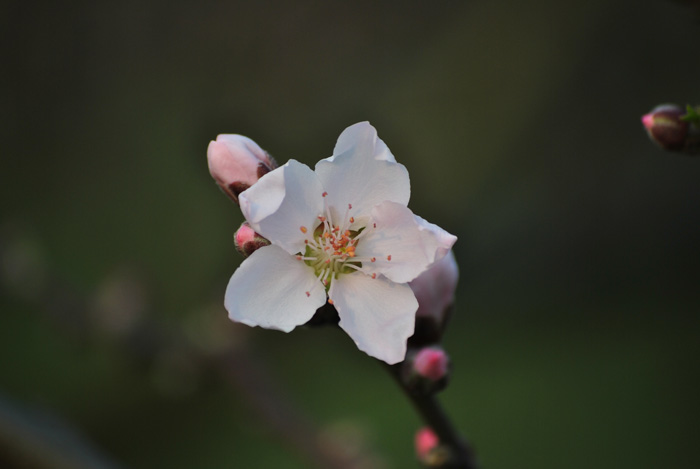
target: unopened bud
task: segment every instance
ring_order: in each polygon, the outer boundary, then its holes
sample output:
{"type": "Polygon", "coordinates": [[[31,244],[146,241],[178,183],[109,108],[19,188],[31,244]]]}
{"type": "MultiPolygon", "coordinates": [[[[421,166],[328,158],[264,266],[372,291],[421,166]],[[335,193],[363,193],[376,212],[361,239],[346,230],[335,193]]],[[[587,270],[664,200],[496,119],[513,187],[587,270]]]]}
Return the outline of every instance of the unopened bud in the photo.
{"type": "Polygon", "coordinates": [[[429,343],[434,343],[439,341],[454,300],[459,274],[458,267],[453,253],[451,249],[443,258],[435,263],[427,270],[408,284],[415,295],[419,305],[416,314],[416,326],[414,335],[410,340],[413,345],[421,345],[429,343]]]}
{"type": "Polygon", "coordinates": [[[449,359],[446,353],[442,348],[436,347],[426,347],[418,351],[414,359],[413,366],[414,371],[419,375],[430,380],[436,381],[445,377],[448,373],[449,359]]]}
{"type": "Polygon", "coordinates": [[[402,364],[401,375],[401,379],[408,390],[414,394],[419,395],[428,395],[440,391],[446,387],[448,379],[449,367],[449,357],[443,349],[437,346],[431,346],[418,349],[409,349],[406,359],[402,364]]]}
{"type": "Polygon", "coordinates": [[[252,185],[261,177],[278,166],[273,158],[252,140],[242,135],[230,134],[217,135],[217,140],[210,142],[207,151],[208,164],[211,175],[223,191],[238,204],[238,195],[252,185]]]}
{"type": "Polygon", "coordinates": [[[423,427],[415,434],[415,443],[416,453],[419,459],[423,460],[429,452],[439,445],[439,439],[430,427],[423,427]]]}
{"type": "Polygon", "coordinates": [[[263,237],[252,229],[247,222],[244,222],[236,232],[234,235],[234,243],[237,251],[245,257],[250,256],[253,252],[262,247],[270,245],[270,241],[263,237]]]}
{"type": "Polygon", "coordinates": [[[438,437],[432,429],[428,427],[422,427],[416,434],[414,440],[417,458],[425,467],[441,467],[446,463],[449,457],[449,453],[447,449],[441,445],[438,437]]]}
{"type": "Polygon", "coordinates": [[[690,107],[686,109],[674,104],[665,104],[656,107],[650,112],[642,117],[642,122],[650,138],[662,148],[668,151],[681,152],[695,155],[700,154],[700,128],[696,112],[690,107]]]}

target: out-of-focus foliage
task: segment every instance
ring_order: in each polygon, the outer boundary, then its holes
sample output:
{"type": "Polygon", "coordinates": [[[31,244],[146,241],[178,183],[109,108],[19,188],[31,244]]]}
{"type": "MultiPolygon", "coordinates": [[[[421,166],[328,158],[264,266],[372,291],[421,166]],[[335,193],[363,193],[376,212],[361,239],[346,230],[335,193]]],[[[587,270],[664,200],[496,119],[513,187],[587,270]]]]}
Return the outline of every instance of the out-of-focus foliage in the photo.
{"type": "MultiPolygon", "coordinates": [[[[671,2],[381,2],[336,2],[6,2],[0,8],[3,60],[0,135],[0,231],[20,238],[18,261],[3,259],[0,304],[0,393],[67,420],[112,459],[132,468],[308,467],[308,462],[274,436],[240,394],[216,381],[201,379],[171,355],[144,369],[101,333],[86,334],[54,312],[72,309],[72,296],[57,290],[46,304],[32,297],[49,271],[73,287],[77,297],[108,302],[101,311],[145,311],[126,293],[109,296],[109,280],[121,272],[137,272],[153,318],[195,333],[201,317],[221,313],[225,284],[239,262],[231,236],[242,220],[237,208],[220,192],[207,173],[206,147],[218,133],[241,133],[254,139],[281,162],[294,158],[308,164],[330,155],[337,135],[349,124],[368,119],[413,177],[411,209],[459,236],[455,250],[462,274],[455,313],[444,342],[455,370],[442,400],[476,447],[485,468],[583,468],[690,467],[695,461],[700,310],[700,161],[664,153],[649,142],[638,118],[660,102],[698,102],[700,26],[687,6],[671,2]]],[[[299,330],[290,334],[233,328],[276,373],[295,401],[320,424],[351,433],[347,441],[364,440],[392,468],[413,467],[412,436],[421,423],[387,377],[338,330],[299,330]]],[[[119,318],[100,327],[123,327],[119,318]]]]}

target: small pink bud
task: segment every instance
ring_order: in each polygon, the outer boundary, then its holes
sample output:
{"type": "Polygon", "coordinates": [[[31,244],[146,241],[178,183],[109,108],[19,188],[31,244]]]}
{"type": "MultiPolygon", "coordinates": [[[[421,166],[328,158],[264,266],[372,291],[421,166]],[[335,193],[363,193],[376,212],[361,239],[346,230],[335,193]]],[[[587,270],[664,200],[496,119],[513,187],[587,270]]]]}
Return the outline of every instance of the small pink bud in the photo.
{"type": "Polygon", "coordinates": [[[690,107],[686,110],[675,104],[665,104],[656,107],[650,112],[641,117],[642,123],[651,139],[662,148],[667,151],[680,152],[696,155],[700,153],[700,128],[697,121],[698,113],[690,107]],[[692,117],[688,112],[693,111],[692,117]]]}
{"type": "Polygon", "coordinates": [[[270,156],[252,140],[244,136],[232,134],[217,135],[217,140],[210,142],[207,151],[208,164],[211,175],[224,192],[237,203],[238,195],[249,187],[265,174],[277,167],[276,163],[270,156]]]}
{"type": "Polygon", "coordinates": [[[430,460],[430,454],[439,446],[439,439],[432,429],[428,427],[422,427],[416,434],[414,440],[417,458],[423,462],[430,460]]]}
{"type": "Polygon", "coordinates": [[[270,245],[270,241],[260,235],[251,228],[247,222],[244,222],[236,232],[234,235],[234,243],[237,250],[240,253],[245,257],[250,256],[253,252],[262,247],[270,245]]]}
{"type": "Polygon", "coordinates": [[[413,348],[409,344],[409,347],[406,358],[401,365],[400,376],[402,382],[406,389],[414,395],[431,395],[443,390],[447,386],[449,377],[449,358],[445,351],[439,346],[433,346],[413,348]]]}
{"type": "Polygon", "coordinates": [[[413,362],[413,369],[418,375],[433,381],[437,381],[445,377],[448,373],[449,359],[445,351],[438,347],[425,347],[417,352],[413,362]]]}

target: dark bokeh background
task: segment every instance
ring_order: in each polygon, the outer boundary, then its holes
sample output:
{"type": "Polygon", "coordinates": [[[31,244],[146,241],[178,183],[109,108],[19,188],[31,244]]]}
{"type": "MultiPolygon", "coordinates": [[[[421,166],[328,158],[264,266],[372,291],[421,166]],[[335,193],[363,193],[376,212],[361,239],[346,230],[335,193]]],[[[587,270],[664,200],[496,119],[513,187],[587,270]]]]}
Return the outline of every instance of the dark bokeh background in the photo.
{"type": "MultiPolygon", "coordinates": [[[[330,155],[337,135],[348,125],[368,119],[412,176],[412,210],[460,237],[455,249],[462,272],[456,312],[444,343],[454,362],[454,376],[442,399],[487,468],[626,468],[693,467],[697,464],[700,307],[700,160],[661,152],[645,136],[639,117],[659,102],[698,103],[700,25],[690,6],[662,1],[353,2],[73,2],[4,2],[1,7],[0,233],[5,244],[0,302],[0,394],[13,405],[36,409],[67,422],[109,458],[133,468],[309,467],[310,462],[276,436],[236,390],[200,376],[169,355],[144,366],[109,334],[119,319],[98,330],[71,325],[71,308],[82,301],[117,315],[124,295],[108,293],[115,281],[149,306],[129,309],[189,334],[203,317],[221,316],[224,286],[239,262],[230,237],[243,217],[209,179],[205,147],[219,133],[240,133],[253,138],[282,162],[291,157],[309,164],[330,155]],[[49,277],[63,282],[46,302],[34,301],[49,277]]],[[[293,401],[316,422],[371,450],[384,468],[415,467],[411,437],[421,423],[386,375],[338,330],[297,330],[290,334],[233,327],[225,340],[240,341],[270,368],[293,401]]]]}

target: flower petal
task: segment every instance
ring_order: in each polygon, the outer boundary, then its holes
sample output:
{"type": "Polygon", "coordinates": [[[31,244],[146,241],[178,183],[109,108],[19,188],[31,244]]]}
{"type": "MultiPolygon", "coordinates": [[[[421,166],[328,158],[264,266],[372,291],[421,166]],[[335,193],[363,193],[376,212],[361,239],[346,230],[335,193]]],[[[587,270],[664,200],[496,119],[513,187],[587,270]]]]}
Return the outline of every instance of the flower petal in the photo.
{"type": "Polygon", "coordinates": [[[362,261],[362,271],[369,274],[373,273],[382,274],[394,282],[404,283],[414,279],[436,261],[444,257],[456,240],[456,237],[416,216],[405,206],[392,202],[385,202],[376,206],[372,211],[371,222],[367,227],[368,232],[359,240],[355,254],[361,258],[375,258],[374,262],[362,261]]]}
{"type": "Polygon", "coordinates": [[[243,262],[234,273],[227,286],[224,303],[231,319],[249,325],[288,332],[311,319],[317,309],[326,303],[326,292],[320,281],[316,278],[312,269],[304,263],[277,246],[271,245],[259,249],[243,262]]]}
{"type": "Polygon", "coordinates": [[[410,197],[410,181],[406,168],[394,160],[385,144],[377,137],[376,130],[367,123],[361,123],[348,128],[339,138],[336,150],[333,156],[317,163],[315,170],[323,186],[328,193],[327,203],[341,215],[350,203],[353,208],[351,214],[357,218],[367,216],[374,206],[384,201],[392,201],[406,206],[410,197]]]}
{"type": "Polygon", "coordinates": [[[319,222],[317,218],[323,211],[323,189],[316,175],[309,167],[294,160],[289,160],[285,165],[265,175],[247,190],[240,194],[239,198],[241,209],[246,219],[254,230],[292,255],[304,251],[304,230],[310,233],[319,222]]]}
{"type": "Polygon", "coordinates": [[[333,161],[336,155],[339,155],[349,150],[354,146],[365,148],[367,152],[372,153],[375,159],[396,162],[395,158],[383,141],[377,137],[376,129],[372,125],[365,121],[353,125],[345,129],[340,135],[334,148],[333,155],[327,160],[333,161]]]}
{"type": "Polygon", "coordinates": [[[331,284],[329,295],[340,316],[340,325],[355,342],[360,350],[389,364],[394,364],[404,360],[407,346],[406,341],[414,333],[415,315],[418,304],[413,292],[407,284],[397,284],[383,277],[374,279],[361,273],[339,275],[331,284]]]}
{"type": "Polygon", "coordinates": [[[428,269],[413,280],[409,284],[417,299],[419,304],[416,316],[433,318],[437,324],[442,324],[445,318],[449,307],[454,301],[456,287],[458,282],[459,272],[454,254],[451,249],[443,258],[433,263],[428,269]]]}
{"type": "Polygon", "coordinates": [[[433,265],[445,257],[457,240],[457,237],[438,226],[427,221],[418,215],[414,215],[423,236],[426,241],[426,245],[430,246],[433,241],[437,243],[436,249],[426,251],[426,255],[430,258],[432,258],[431,266],[433,265]]]}

